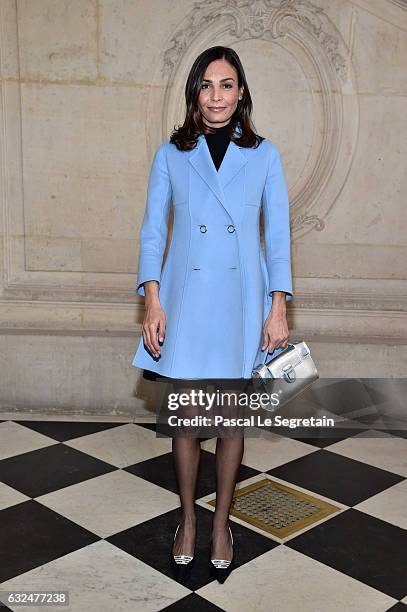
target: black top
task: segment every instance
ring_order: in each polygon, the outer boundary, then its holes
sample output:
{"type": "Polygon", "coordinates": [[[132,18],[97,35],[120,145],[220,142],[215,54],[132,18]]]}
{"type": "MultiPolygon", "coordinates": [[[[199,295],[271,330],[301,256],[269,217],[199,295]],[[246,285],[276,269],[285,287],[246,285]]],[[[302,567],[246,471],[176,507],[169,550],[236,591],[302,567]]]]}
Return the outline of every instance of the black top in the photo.
{"type": "Polygon", "coordinates": [[[230,140],[228,134],[230,126],[228,124],[222,127],[216,128],[216,132],[213,134],[205,134],[205,138],[215,166],[218,171],[220,166],[229,144],[230,140]]]}
{"type": "MultiPolygon", "coordinates": [[[[228,147],[230,140],[228,135],[229,129],[229,124],[216,129],[215,134],[204,134],[213,162],[217,171],[218,171],[228,147]]],[[[150,380],[156,380],[156,378],[167,378],[155,372],[144,369],[143,372],[143,378],[150,380]]]]}

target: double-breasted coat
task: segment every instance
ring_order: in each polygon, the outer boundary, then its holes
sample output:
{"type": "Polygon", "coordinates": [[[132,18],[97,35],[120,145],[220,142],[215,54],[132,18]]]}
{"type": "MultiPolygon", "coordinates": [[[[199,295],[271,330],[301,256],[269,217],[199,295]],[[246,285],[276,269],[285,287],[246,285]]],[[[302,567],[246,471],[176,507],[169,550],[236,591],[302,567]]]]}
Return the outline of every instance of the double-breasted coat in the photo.
{"type": "Polygon", "coordinates": [[[140,234],[139,262],[136,294],[145,296],[143,282],[150,280],[159,281],[159,299],[166,315],[166,331],[160,357],[154,357],[146,347],[142,336],[131,364],[173,378],[193,379],[250,378],[254,366],[266,359],[268,350],[261,351],[263,324],[272,306],[272,291],[286,291],[286,301],[293,299],[290,246],[289,200],[283,167],[279,151],[275,144],[265,138],[257,148],[243,148],[230,141],[219,170],[215,168],[205,137],[202,133],[192,151],[180,151],[168,140],[162,142],[155,152],[148,183],[146,208],[140,234]],[[170,201],[174,212],[172,237],[165,262],[162,266],[167,237],[170,201]],[[265,254],[261,248],[259,218],[263,209],[265,254]]]}

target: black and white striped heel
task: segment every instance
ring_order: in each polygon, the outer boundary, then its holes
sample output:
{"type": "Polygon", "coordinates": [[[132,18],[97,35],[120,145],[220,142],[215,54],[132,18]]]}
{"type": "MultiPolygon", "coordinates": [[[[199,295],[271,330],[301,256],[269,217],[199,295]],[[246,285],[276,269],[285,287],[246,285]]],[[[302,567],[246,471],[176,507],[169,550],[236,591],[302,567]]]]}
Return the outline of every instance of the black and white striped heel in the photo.
{"type": "Polygon", "coordinates": [[[171,564],[172,568],[177,580],[183,580],[188,577],[192,567],[195,558],[194,555],[186,555],[182,554],[178,555],[173,555],[172,549],[180,526],[178,523],[174,536],[171,548],[170,557],[171,564]]]}
{"type": "Polygon", "coordinates": [[[232,548],[232,560],[218,559],[210,559],[210,566],[211,574],[219,581],[217,582],[223,583],[230,574],[234,566],[233,541],[233,536],[229,525],[229,531],[231,540],[232,548]]]}

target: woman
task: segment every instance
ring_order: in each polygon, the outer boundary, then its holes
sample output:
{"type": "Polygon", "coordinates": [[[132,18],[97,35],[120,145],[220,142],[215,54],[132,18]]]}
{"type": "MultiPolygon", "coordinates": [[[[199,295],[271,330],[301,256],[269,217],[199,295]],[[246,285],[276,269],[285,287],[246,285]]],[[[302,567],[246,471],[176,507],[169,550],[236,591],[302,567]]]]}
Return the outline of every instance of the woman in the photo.
{"type": "MultiPolygon", "coordinates": [[[[280,351],[287,346],[288,328],[286,317],[286,301],[293,299],[291,272],[289,210],[287,187],[278,149],[272,142],[256,134],[251,121],[252,101],[242,65],[235,50],[217,45],[201,53],[192,66],[185,88],[186,114],[184,122],[156,151],[149,179],[146,209],[141,230],[137,294],[145,296],[145,313],[142,336],[132,364],[144,369],[144,378],[163,377],[174,382],[177,391],[204,386],[204,379],[221,379],[220,387],[241,389],[241,383],[250,381],[252,369],[274,351],[280,351]],[[174,211],[173,233],[164,268],[162,263],[167,237],[170,200],[174,211]],[[261,248],[259,222],[261,209],[264,217],[265,257],[261,248]]],[[[223,582],[233,566],[233,538],[229,523],[229,513],[235,487],[235,479],[243,456],[244,440],[241,436],[217,438],[216,453],[217,490],[211,542],[210,567],[219,581],[223,582]]],[[[172,445],[181,502],[181,519],[176,531],[171,554],[172,564],[179,579],[190,571],[194,557],[196,530],[194,498],[200,451],[200,438],[176,435],[172,445]]]]}

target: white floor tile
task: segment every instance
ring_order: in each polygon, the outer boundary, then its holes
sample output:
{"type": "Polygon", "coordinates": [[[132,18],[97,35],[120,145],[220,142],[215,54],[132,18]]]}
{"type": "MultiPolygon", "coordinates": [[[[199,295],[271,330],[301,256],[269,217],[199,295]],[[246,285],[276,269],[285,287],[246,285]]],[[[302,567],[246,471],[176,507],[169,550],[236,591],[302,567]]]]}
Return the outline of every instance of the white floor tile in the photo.
{"type": "Polygon", "coordinates": [[[368,430],[349,438],[339,441],[329,446],[327,450],[376,467],[385,470],[407,477],[407,439],[396,437],[386,433],[380,434],[376,434],[372,438],[372,431],[368,430]]]}
{"type": "Polygon", "coordinates": [[[155,432],[147,428],[137,425],[129,423],[99,432],[90,434],[77,439],[70,440],[65,444],[71,447],[87,453],[92,456],[107,462],[117,467],[126,467],[134,463],[149,459],[171,451],[171,439],[163,438],[157,438],[155,432]]]}
{"type": "Polygon", "coordinates": [[[22,502],[29,500],[30,498],[13,488],[9,486],[4,483],[0,482],[0,510],[4,509],[22,502]]]}
{"type": "Polygon", "coordinates": [[[345,611],[350,612],[383,612],[396,603],[396,600],[362,583],[308,557],[284,546],[280,546],[233,571],[223,585],[213,582],[195,592],[226,610],[236,612],[314,612],[318,611],[331,612],[345,611]]]}
{"type": "Polygon", "coordinates": [[[179,507],[179,497],[175,494],[125,471],[119,470],[37,497],[36,501],[48,507],[101,537],[107,537],[149,519],[179,507]]]}
{"type": "MultiPolygon", "coordinates": [[[[44,589],[65,590],[69,591],[70,607],[60,606],[54,609],[76,612],[124,612],[134,611],[156,612],[190,593],[188,589],[118,548],[102,540],[0,584],[2,590],[30,590],[42,592],[44,589]]],[[[44,612],[45,606],[30,606],[29,609],[34,612],[44,612]]]]}
{"type": "Polygon", "coordinates": [[[398,526],[407,531],[407,479],[393,486],[354,506],[355,509],[360,510],[370,515],[398,526]]]}
{"type": "Polygon", "coordinates": [[[59,443],[51,438],[17,423],[10,421],[0,423],[0,460],[4,459],[35,450],[59,443]]]}

